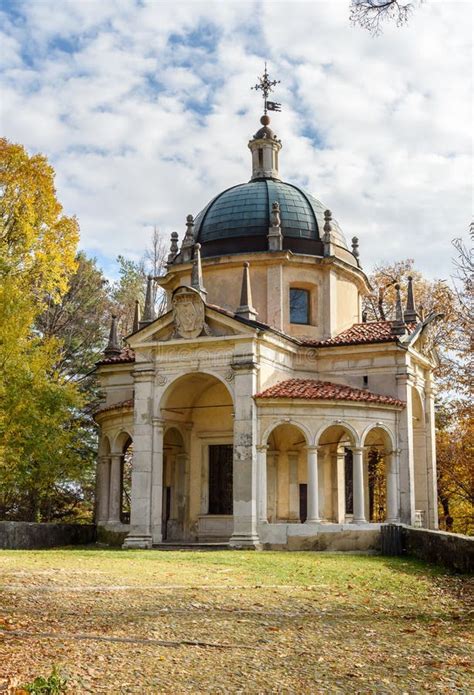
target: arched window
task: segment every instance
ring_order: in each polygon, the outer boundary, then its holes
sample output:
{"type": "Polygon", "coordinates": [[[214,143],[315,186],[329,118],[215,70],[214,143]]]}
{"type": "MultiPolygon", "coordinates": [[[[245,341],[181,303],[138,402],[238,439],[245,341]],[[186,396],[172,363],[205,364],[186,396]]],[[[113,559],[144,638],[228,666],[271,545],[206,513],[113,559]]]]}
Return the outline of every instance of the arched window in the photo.
{"type": "Polygon", "coordinates": [[[290,310],[290,323],[297,324],[310,324],[310,293],[308,290],[299,288],[290,288],[289,306],[290,310]]]}

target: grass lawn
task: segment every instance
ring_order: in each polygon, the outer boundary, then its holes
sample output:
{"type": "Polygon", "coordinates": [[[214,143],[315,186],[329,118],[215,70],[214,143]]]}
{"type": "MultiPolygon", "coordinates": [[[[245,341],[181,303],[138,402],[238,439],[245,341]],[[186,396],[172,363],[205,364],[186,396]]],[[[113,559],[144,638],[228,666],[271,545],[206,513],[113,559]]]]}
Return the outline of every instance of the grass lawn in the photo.
{"type": "Polygon", "coordinates": [[[13,686],[50,674],[55,663],[68,678],[68,693],[408,693],[474,693],[474,680],[471,672],[472,638],[468,600],[472,599],[472,578],[455,576],[412,560],[347,554],[252,552],[193,552],[121,551],[82,548],[39,551],[0,551],[0,686],[13,686]]]}

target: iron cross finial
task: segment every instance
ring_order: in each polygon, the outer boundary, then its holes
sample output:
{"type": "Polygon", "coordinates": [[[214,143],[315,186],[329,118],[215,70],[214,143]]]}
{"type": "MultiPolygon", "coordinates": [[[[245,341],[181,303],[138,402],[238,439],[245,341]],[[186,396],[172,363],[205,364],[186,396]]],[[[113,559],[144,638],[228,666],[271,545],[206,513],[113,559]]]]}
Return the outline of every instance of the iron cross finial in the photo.
{"type": "Polygon", "coordinates": [[[264,112],[266,116],[267,110],[280,111],[282,105],[276,102],[272,102],[268,101],[268,96],[273,90],[276,85],[280,83],[280,80],[270,80],[270,78],[267,69],[267,64],[265,60],[265,67],[263,75],[264,76],[258,77],[259,82],[254,86],[250,89],[257,90],[255,91],[261,90],[264,101],[264,112]]]}

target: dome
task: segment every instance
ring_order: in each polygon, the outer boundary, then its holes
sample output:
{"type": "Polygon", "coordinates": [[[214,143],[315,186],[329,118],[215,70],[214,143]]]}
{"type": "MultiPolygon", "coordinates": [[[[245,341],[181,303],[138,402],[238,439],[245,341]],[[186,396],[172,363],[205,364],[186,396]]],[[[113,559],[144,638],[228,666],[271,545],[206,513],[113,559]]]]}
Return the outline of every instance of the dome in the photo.
{"type": "MultiPolygon", "coordinates": [[[[240,184],[226,190],[215,197],[195,218],[195,240],[201,244],[202,256],[207,257],[217,255],[268,250],[268,235],[272,203],[276,201],[280,204],[281,229],[283,237],[283,248],[298,253],[305,253],[323,256],[324,205],[312,196],[294,185],[273,179],[254,179],[248,183],[240,184]]],[[[347,250],[347,245],[336,221],[332,220],[334,242],[347,250]]]]}

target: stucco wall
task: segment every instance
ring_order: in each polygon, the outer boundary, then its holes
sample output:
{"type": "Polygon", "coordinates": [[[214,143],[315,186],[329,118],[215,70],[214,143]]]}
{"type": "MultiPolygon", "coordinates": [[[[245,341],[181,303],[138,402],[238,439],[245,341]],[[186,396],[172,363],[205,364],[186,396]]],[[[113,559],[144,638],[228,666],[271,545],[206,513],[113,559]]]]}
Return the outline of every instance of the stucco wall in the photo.
{"type": "Polygon", "coordinates": [[[96,525],[40,523],[0,521],[0,549],[25,549],[48,548],[58,546],[91,544],[96,541],[96,525]]]}

